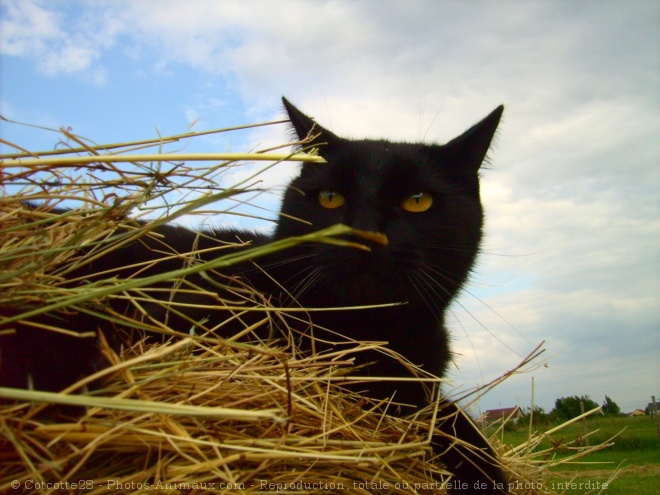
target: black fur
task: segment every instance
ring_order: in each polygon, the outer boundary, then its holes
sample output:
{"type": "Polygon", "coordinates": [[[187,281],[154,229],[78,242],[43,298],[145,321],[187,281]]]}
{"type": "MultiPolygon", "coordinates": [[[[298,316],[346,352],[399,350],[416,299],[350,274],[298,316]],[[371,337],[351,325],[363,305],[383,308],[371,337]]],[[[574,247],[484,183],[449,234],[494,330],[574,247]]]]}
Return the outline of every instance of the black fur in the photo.
{"type": "MultiPolygon", "coordinates": [[[[189,252],[199,242],[198,248],[218,248],[224,241],[251,240],[253,245],[308,233],[340,223],[357,229],[385,234],[389,244],[372,243],[369,251],[327,244],[306,244],[217,273],[189,275],[186,281],[227,298],[241,297],[217,285],[230,283],[222,275],[239,275],[280,305],[325,308],[393,303],[404,303],[396,306],[346,311],[315,311],[309,315],[314,324],[362,341],[388,341],[390,348],[434,375],[444,376],[451,356],[448,333],[444,324],[445,311],[467,279],[478,251],[482,235],[483,215],[479,194],[479,173],[504,108],[500,106],[479,123],[445,145],[343,139],[324,129],[284,99],[284,104],[298,138],[303,139],[310,133],[318,136],[310,143],[328,162],[305,164],[284,195],[279,221],[273,237],[233,231],[205,232],[202,236],[186,229],[166,226],[155,229],[164,239],[146,237],[67,275],[71,281],[80,276],[88,283],[100,270],[117,269],[121,277],[132,277],[136,269],[126,270],[127,265],[146,260],[161,260],[138,275],[142,277],[182,267],[180,258],[162,259],[162,251],[189,252]],[[432,197],[432,205],[423,212],[408,212],[402,205],[409,197],[423,193],[432,197]],[[346,203],[336,208],[322,207],[318,195],[324,191],[341,194],[346,203]]],[[[76,339],[21,325],[16,335],[1,336],[0,382],[3,386],[26,387],[28,374],[36,389],[59,390],[103,365],[93,339],[76,339]]],[[[494,453],[472,424],[453,403],[445,401],[443,413],[454,412],[453,418],[437,425],[442,433],[454,435],[482,449],[478,454],[460,446],[451,447],[441,432],[434,436],[435,447],[458,480],[474,488],[474,482],[483,481],[490,488],[477,493],[494,493],[493,482],[505,483],[504,476],[494,464],[494,453]]],[[[428,391],[420,385],[382,380],[360,385],[367,395],[377,398],[394,397],[394,401],[419,407],[428,404],[428,391]]],[[[186,333],[194,321],[210,318],[209,328],[228,316],[186,309],[185,316],[168,315],[160,305],[151,303],[146,308],[155,321],[167,318],[170,327],[186,333]]],[[[397,361],[377,352],[356,354],[357,363],[367,365],[359,372],[386,377],[410,376],[410,372],[397,361]]],[[[69,329],[80,332],[101,329],[116,347],[122,340],[94,315],[82,313],[40,317],[40,322],[66,320],[69,329]]],[[[176,292],[173,299],[189,302],[212,303],[213,297],[176,292]]],[[[133,311],[120,299],[112,304],[117,313],[133,311]]],[[[218,255],[211,253],[201,256],[209,261],[218,255]]],[[[317,342],[316,352],[326,350],[317,342]]],[[[403,407],[401,414],[412,411],[403,407]]]]}

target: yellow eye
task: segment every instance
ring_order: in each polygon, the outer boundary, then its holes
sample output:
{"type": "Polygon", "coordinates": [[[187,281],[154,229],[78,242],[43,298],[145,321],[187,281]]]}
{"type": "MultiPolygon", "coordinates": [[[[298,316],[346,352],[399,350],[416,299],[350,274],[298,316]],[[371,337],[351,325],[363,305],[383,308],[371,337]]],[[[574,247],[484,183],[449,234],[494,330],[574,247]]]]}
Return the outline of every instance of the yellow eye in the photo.
{"type": "Polygon", "coordinates": [[[428,210],[433,204],[433,198],[431,194],[423,192],[415,194],[407,198],[403,201],[401,206],[405,210],[409,212],[415,213],[424,212],[428,210]]]}
{"type": "Polygon", "coordinates": [[[321,205],[325,208],[332,209],[337,208],[343,206],[346,202],[345,198],[339,193],[335,191],[325,190],[321,190],[318,195],[318,200],[321,205]]]}

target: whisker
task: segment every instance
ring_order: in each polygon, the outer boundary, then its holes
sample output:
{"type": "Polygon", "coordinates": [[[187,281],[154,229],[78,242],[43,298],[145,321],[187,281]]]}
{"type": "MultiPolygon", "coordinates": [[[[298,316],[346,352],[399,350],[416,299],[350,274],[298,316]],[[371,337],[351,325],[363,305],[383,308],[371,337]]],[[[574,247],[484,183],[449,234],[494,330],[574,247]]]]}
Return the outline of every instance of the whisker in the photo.
{"type": "MultiPolygon", "coordinates": [[[[512,348],[502,340],[484,324],[464,305],[458,300],[453,301],[470,316],[475,322],[498,342],[518,356],[522,358],[523,356],[512,348]]],[[[451,281],[451,279],[440,272],[438,269],[428,268],[429,270],[446,279],[451,281]]],[[[483,302],[476,296],[467,289],[463,289],[467,293],[478,301],[483,302]]],[[[433,277],[429,277],[429,279],[434,281],[438,286],[443,287],[433,277]]],[[[469,340],[469,336],[465,330],[464,332],[469,340]]],[[[484,303],[485,307],[489,307],[488,305],[484,303]]],[[[446,292],[448,291],[442,289],[446,292]]],[[[476,356],[476,349],[475,354],[476,356]]]]}
{"type": "Polygon", "coordinates": [[[297,284],[292,291],[294,294],[296,299],[300,299],[322,278],[322,274],[323,270],[319,267],[314,267],[312,271],[307,275],[297,284]]]}

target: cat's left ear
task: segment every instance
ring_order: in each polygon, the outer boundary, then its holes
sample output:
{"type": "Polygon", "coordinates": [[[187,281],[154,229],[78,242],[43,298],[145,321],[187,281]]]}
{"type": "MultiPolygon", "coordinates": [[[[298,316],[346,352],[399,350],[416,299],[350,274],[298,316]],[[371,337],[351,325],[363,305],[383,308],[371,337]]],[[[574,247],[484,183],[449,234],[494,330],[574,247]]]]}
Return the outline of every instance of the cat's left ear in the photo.
{"type": "Polygon", "coordinates": [[[476,174],[485,159],[503,112],[504,108],[501,104],[481,121],[473,126],[462,134],[443,146],[443,149],[449,159],[457,161],[456,166],[461,168],[461,170],[470,174],[476,174]]]}
{"type": "Polygon", "coordinates": [[[323,148],[330,146],[341,140],[336,135],[321,126],[311,118],[304,114],[284,97],[282,97],[283,104],[299,140],[303,140],[311,134],[316,136],[313,140],[309,142],[309,146],[319,147],[320,155],[323,155],[323,148]]]}

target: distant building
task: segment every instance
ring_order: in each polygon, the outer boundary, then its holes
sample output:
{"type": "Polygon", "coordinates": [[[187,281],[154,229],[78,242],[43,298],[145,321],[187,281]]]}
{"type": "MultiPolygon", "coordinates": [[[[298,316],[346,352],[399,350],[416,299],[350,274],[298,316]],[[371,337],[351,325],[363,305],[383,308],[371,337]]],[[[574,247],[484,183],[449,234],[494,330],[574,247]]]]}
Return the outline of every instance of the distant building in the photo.
{"type": "Polygon", "coordinates": [[[637,409],[627,415],[631,417],[641,416],[645,416],[646,414],[644,410],[640,409],[637,409]]]}
{"type": "Polygon", "coordinates": [[[653,415],[660,413],[660,402],[656,401],[655,405],[655,407],[653,402],[648,403],[645,410],[646,414],[653,415]]]}
{"type": "Polygon", "coordinates": [[[483,424],[486,423],[493,423],[497,421],[503,422],[507,420],[517,422],[523,415],[522,411],[518,405],[514,407],[510,407],[498,409],[488,410],[480,417],[477,421],[483,424]]]}

